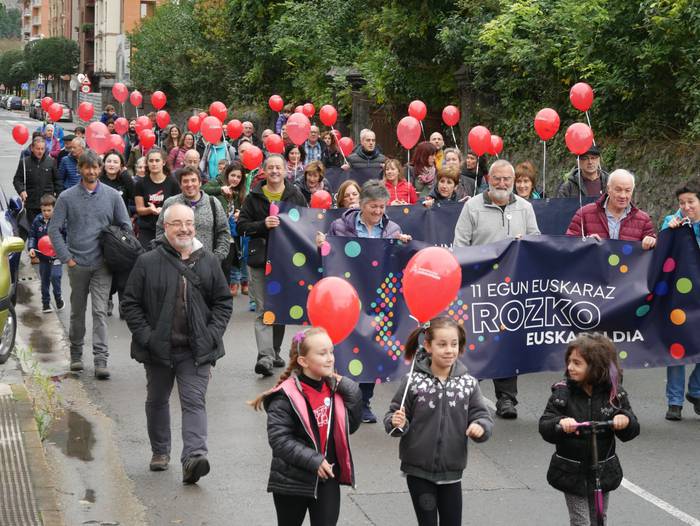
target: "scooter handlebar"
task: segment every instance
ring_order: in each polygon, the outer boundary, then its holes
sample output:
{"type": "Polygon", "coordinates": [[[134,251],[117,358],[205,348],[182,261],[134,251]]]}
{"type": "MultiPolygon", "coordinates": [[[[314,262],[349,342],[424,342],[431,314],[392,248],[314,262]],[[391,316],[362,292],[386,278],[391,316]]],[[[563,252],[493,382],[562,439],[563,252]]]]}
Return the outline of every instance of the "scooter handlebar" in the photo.
{"type": "MultiPolygon", "coordinates": [[[[605,421],[591,421],[577,422],[575,425],[576,428],[587,428],[593,430],[609,428],[613,428],[614,424],[614,420],[607,420],[605,421]]],[[[558,422],[555,426],[555,430],[558,432],[563,431],[561,426],[558,422]]]]}

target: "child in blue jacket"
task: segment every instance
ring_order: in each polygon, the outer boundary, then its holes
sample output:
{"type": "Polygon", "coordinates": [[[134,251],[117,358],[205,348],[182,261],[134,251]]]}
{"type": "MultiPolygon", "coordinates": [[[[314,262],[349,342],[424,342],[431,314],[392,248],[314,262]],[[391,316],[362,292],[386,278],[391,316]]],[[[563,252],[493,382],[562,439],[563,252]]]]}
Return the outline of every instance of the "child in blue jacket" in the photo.
{"type": "Polygon", "coordinates": [[[41,238],[48,235],[48,228],[54,209],[56,198],[50,194],[44,194],[40,201],[41,214],[36,215],[32,223],[27,245],[30,257],[39,257],[39,266],[41,283],[42,309],[44,313],[51,312],[50,299],[50,288],[52,286],[57,310],[62,310],[65,304],[62,298],[61,288],[62,270],[62,265],[52,248],[45,253],[41,252],[38,245],[41,238]]]}

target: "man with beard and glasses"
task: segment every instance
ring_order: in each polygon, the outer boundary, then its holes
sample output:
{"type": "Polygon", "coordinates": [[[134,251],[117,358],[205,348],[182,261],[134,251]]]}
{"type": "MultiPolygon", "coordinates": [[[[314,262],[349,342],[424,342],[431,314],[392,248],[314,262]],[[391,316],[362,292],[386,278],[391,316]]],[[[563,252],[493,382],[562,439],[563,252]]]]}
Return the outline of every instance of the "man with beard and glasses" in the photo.
{"type": "MultiPolygon", "coordinates": [[[[492,164],[488,174],[489,188],[466,202],[455,227],[454,247],[488,244],[510,238],[520,238],[525,235],[539,235],[540,233],[532,205],[526,200],[516,195],[513,191],[515,176],[514,168],[508,161],[498,160],[492,164]]],[[[497,401],[497,415],[506,419],[517,419],[517,376],[493,380],[497,401]]]]}

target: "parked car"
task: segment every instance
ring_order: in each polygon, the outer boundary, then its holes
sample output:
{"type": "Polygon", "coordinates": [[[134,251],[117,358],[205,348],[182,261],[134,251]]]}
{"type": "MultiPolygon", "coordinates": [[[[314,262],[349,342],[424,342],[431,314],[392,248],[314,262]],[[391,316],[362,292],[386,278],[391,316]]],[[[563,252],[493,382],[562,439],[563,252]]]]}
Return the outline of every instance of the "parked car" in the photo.
{"type": "Polygon", "coordinates": [[[58,120],[61,121],[71,121],[72,123],[73,117],[72,110],[70,106],[69,107],[66,103],[60,102],[59,103],[63,107],[63,112],[62,117],[58,120]]]}
{"type": "Polygon", "coordinates": [[[22,209],[21,199],[14,197],[8,201],[4,191],[0,190],[0,364],[5,363],[9,358],[14,348],[17,326],[17,320],[14,307],[16,298],[16,288],[19,266],[20,254],[24,247],[24,241],[18,236],[19,232],[17,218],[22,209]]]}
{"type": "Polygon", "coordinates": [[[34,119],[43,120],[44,113],[41,104],[41,99],[34,99],[31,103],[29,107],[29,117],[34,119]]]}
{"type": "Polygon", "coordinates": [[[5,108],[6,106],[6,102],[8,98],[11,95],[1,95],[0,98],[0,107],[5,108]]]}
{"type": "Polygon", "coordinates": [[[6,105],[7,109],[12,110],[21,110],[23,109],[22,100],[20,97],[16,96],[12,96],[7,99],[6,105]]]}

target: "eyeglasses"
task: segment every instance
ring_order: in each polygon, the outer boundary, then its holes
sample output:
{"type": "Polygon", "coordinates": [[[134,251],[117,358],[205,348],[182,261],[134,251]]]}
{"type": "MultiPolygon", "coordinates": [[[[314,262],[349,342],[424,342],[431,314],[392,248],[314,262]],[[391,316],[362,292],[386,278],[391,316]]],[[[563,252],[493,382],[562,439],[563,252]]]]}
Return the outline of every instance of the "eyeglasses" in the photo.
{"type": "Polygon", "coordinates": [[[166,225],[171,226],[176,228],[180,228],[185,227],[190,228],[194,227],[194,221],[188,221],[174,220],[176,221],[172,221],[165,223],[166,225]]]}
{"type": "Polygon", "coordinates": [[[496,177],[490,176],[489,179],[490,182],[495,183],[503,182],[508,183],[513,181],[515,179],[511,176],[500,177],[496,177]]]}

